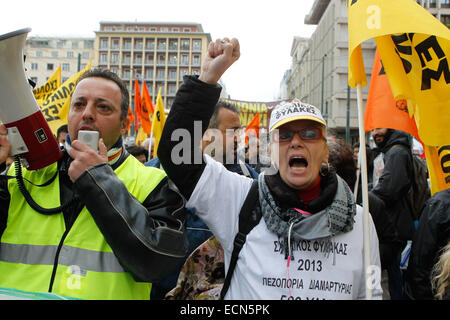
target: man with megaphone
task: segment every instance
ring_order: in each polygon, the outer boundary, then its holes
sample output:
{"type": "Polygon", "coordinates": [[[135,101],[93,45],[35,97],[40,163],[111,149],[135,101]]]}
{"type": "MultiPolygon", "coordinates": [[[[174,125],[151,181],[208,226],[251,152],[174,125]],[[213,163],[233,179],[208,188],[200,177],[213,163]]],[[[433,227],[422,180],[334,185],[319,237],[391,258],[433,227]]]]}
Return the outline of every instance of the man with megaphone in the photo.
{"type": "MultiPolygon", "coordinates": [[[[121,137],[128,125],[129,92],[118,76],[107,70],[88,70],[81,76],[72,95],[68,119],[67,149],[59,160],[39,170],[27,170],[16,161],[0,179],[0,287],[36,292],[48,292],[67,297],[86,299],[150,299],[151,282],[162,278],[183,258],[187,249],[187,240],[185,232],[184,201],[180,194],[169,186],[167,177],[162,170],[144,166],[126,152],[121,137]]],[[[11,146],[6,137],[7,131],[4,125],[0,125],[0,164],[8,156],[11,146]]]]}

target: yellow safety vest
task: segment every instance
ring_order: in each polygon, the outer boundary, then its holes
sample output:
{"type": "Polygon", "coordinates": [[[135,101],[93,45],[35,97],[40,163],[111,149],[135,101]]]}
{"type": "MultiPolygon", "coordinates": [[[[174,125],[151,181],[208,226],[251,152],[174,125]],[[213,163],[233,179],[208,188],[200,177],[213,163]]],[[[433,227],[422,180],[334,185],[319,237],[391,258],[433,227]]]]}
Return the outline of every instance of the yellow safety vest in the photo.
{"type": "MultiPolygon", "coordinates": [[[[44,215],[37,212],[30,207],[19,190],[15,179],[9,179],[8,188],[11,197],[6,228],[0,242],[0,287],[4,287],[36,292],[48,292],[52,274],[55,272],[52,293],[64,296],[85,299],[150,299],[151,283],[136,282],[130,274],[123,269],[88,210],[84,207],[62,242],[66,229],[63,214],[44,215]]],[[[155,168],[145,166],[131,156],[130,156],[114,171],[135,198],[142,202],[165,176],[164,172],[155,168]]],[[[57,163],[36,171],[22,170],[26,187],[35,202],[46,209],[61,206],[58,177],[49,186],[37,187],[27,182],[27,179],[37,186],[43,184],[52,177],[57,169],[57,163]]],[[[8,172],[14,172],[13,164],[8,172]]]]}

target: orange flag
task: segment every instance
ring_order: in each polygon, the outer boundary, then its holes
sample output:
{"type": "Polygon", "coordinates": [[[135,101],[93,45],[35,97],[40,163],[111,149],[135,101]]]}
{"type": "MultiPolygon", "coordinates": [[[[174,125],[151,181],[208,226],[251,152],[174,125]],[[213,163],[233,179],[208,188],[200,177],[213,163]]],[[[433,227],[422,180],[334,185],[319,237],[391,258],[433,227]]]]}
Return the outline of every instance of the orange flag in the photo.
{"type": "Polygon", "coordinates": [[[135,93],[134,97],[135,107],[134,111],[135,117],[135,130],[136,132],[139,130],[140,124],[139,117],[140,119],[141,100],[141,98],[138,80],[139,79],[135,78],[135,93]]]}
{"type": "Polygon", "coordinates": [[[382,64],[378,50],[376,52],[371,78],[368,96],[366,106],[365,117],[364,121],[365,125],[365,132],[370,131],[376,128],[388,128],[400,130],[410,134],[420,141],[416,124],[413,117],[409,117],[406,100],[395,101],[394,97],[382,64]]]}
{"type": "Polygon", "coordinates": [[[131,125],[132,124],[134,120],[134,116],[132,112],[131,107],[129,107],[128,110],[128,116],[127,116],[129,120],[129,122],[128,126],[126,130],[128,131],[130,129],[131,125]]]}
{"type": "Polygon", "coordinates": [[[141,124],[144,131],[146,133],[151,136],[151,126],[152,128],[151,116],[154,112],[154,109],[151,98],[148,92],[148,91],[145,80],[143,83],[143,90],[141,102],[140,115],[141,124]]]}
{"type": "Polygon", "coordinates": [[[249,136],[252,135],[256,135],[258,139],[259,137],[259,123],[260,125],[259,113],[256,113],[256,114],[252,120],[250,121],[245,130],[245,144],[248,145],[249,136]]]}

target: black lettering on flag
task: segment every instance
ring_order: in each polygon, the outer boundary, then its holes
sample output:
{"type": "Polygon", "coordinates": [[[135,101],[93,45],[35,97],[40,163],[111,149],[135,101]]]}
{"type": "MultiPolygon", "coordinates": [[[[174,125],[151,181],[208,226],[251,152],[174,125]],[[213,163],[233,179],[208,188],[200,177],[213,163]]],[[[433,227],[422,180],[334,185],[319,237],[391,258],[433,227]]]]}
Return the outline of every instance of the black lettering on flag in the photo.
{"type": "Polygon", "coordinates": [[[446,57],[435,36],[431,36],[414,47],[416,51],[419,56],[423,70],[422,71],[422,83],[421,90],[426,90],[431,89],[431,79],[439,81],[443,73],[446,84],[450,83],[450,71],[448,61],[446,57]],[[433,60],[433,58],[430,52],[430,48],[434,51],[438,59],[441,59],[437,70],[433,70],[426,67],[426,62],[429,62],[433,60]]]}
{"type": "MultiPolygon", "coordinates": [[[[450,153],[446,154],[441,158],[441,168],[444,173],[450,173],[450,153]]],[[[447,145],[440,147],[438,151],[438,156],[440,156],[443,151],[450,151],[450,145],[447,145]]],[[[449,176],[447,177],[446,178],[446,182],[449,183],[450,176],[449,176]]]]}
{"type": "Polygon", "coordinates": [[[402,62],[404,69],[407,74],[411,71],[412,67],[412,64],[401,56],[400,53],[407,55],[412,55],[412,52],[411,45],[409,45],[401,44],[407,41],[412,41],[412,39],[414,35],[414,33],[406,34],[405,32],[404,34],[398,35],[392,35],[391,37],[394,43],[396,48],[396,52],[399,56],[402,62]]]}

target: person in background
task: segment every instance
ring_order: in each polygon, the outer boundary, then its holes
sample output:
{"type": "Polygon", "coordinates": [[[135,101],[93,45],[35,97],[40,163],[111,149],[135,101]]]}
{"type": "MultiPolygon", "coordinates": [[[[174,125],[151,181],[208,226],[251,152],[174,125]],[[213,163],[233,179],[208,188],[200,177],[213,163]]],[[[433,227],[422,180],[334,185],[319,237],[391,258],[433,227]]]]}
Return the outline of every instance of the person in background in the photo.
{"type": "MultiPolygon", "coordinates": [[[[450,240],[450,188],[436,193],[431,198],[427,200],[420,216],[418,227],[412,242],[411,252],[405,277],[405,290],[407,298],[420,300],[433,299],[434,295],[432,288],[432,271],[433,267],[437,262],[442,249],[447,245],[450,240]]],[[[445,282],[445,277],[441,280],[445,282]]]]}
{"type": "MultiPolygon", "coordinates": [[[[394,223],[392,218],[386,211],[384,202],[373,193],[369,193],[369,212],[373,220],[379,241],[380,259],[382,270],[382,274],[383,300],[389,300],[390,298],[387,281],[387,269],[393,262],[395,258],[395,252],[392,251],[392,247],[398,246],[399,241],[394,223]]],[[[346,181],[350,188],[355,185],[357,170],[351,147],[342,138],[328,139],[329,148],[330,148],[329,162],[338,175],[346,181]]],[[[357,203],[362,206],[361,187],[361,182],[360,180],[357,203]]]]}
{"type": "Polygon", "coordinates": [[[258,174],[261,172],[263,165],[261,162],[260,155],[260,141],[256,136],[252,135],[249,138],[248,142],[248,146],[246,147],[245,158],[245,163],[246,163],[255,170],[258,174]]]}
{"type": "Polygon", "coordinates": [[[61,126],[57,129],[57,136],[56,134],[57,142],[58,140],[60,146],[65,146],[66,137],[68,133],[68,128],[67,124],[65,124],[61,126]]]}
{"type": "Polygon", "coordinates": [[[400,266],[401,253],[406,244],[407,240],[412,240],[415,229],[413,219],[412,210],[408,198],[408,192],[413,182],[413,166],[411,152],[410,150],[411,146],[409,138],[407,134],[401,131],[385,128],[376,128],[371,133],[377,147],[374,150],[373,181],[373,188],[369,191],[383,201],[387,213],[393,219],[399,241],[392,244],[391,250],[395,253],[395,258],[391,264],[387,268],[389,284],[389,291],[392,300],[401,300],[404,298],[403,287],[403,278],[400,266]]]}
{"type": "MultiPolygon", "coordinates": [[[[252,178],[257,178],[258,174],[254,169],[244,162],[239,160],[238,155],[238,149],[241,142],[239,134],[241,127],[239,115],[239,110],[233,105],[227,102],[219,101],[216,105],[208,126],[208,130],[203,134],[201,147],[202,151],[212,157],[216,157],[219,162],[228,170],[252,178]],[[215,148],[209,148],[214,142],[216,143],[215,148]],[[216,132],[215,138],[211,139],[216,132]],[[221,142],[216,141],[217,137],[221,142]]],[[[187,258],[194,250],[207,241],[207,245],[203,246],[208,249],[214,249],[216,260],[209,257],[205,260],[208,269],[211,265],[219,265],[223,267],[223,262],[220,258],[220,253],[223,257],[223,249],[215,238],[211,239],[213,235],[209,230],[209,228],[197,214],[195,210],[189,209],[187,215],[187,232],[190,243],[187,258]]],[[[177,281],[183,264],[181,264],[175,270],[167,279],[160,283],[155,284],[152,293],[153,299],[162,298],[177,285],[177,281]]],[[[205,279],[201,282],[204,286],[198,291],[205,291],[209,290],[207,283],[215,287],[218,282],[224,280],[216,275],[225,273],[217,271],[214,279],[205,279]]],[[[190,269],[196,271],[195,278],[203,278],[210,276],[210,273],[206,274],[205,269],[199,270],[194,266],[190,269]]],[[[159,160],[157,157],[149,161],[149,164],[160,166],[159,160]]],[[[195,262],[211,252],[203,250],[202,257],[195,258],[195,262]]],[[[195,279],[193,286],[200,285],[195,279]]],[[[184,290],[189,290],[193,288],[185,287],[184,290]]],[[[190,283],[190,278],[184,282],[190,283]]],[[[197,292],[196,296],[203,293],[197,292]]],[[[216,289],[214,293],[219,293],[216,289]]],[[[178,296],[182,293],[177,293],[178,296]]]]}
{"type": "Polygon", "coordinates": [[[202,145],[201,147],[203,151],[224,165],[227,170],[243,175],[255,178],[257,178],[258,174],[251,166],[240,159],[238,154],[239,146],[242,142],[240,136],[240,134],[242,127],[239,116],[239,109],[231,103],[220,101],[215,105],[214,111],[209,122],[208,128],[202,138],[202,145]],[[207,147],[212,146],[212,142],[218,142],[211,138],[214,136],[220,138],[222,142],[217,144],[218,148],[211,148],[209,152],[207,147]],[[220,135],[213,135],[218,132],[220,135]]]}
{"type": "Polygon", "coordinates": [[[432,288],[435,293],[435,298],[441,300],[450,300],[450,241],[443,249],[438,261],[433,268],[432,273],[432,288]]]}
{"type": "Polygon", "coordinates": [[[148,138],[143,141],[142,143],[142,147],[144,147],[147,152],[148,155],[147,158],[150,162],[153,157],[154,159],[154,149],[155,139],[153,136],[152,138],[148,138]]]}
{"type": "Polygon", "coordinates": [[[127,152],[134,156],[138,161],[144,164],[147,162],[148,152],[149,151],[144,148],[145,147],[133,145],[131,146],[126,147],[127,152]]]}
{"type": "MultiPolygon", "coordinates": [[[[168,175],[188,201],[186,207],[195,209],[197,213],[208,225],[224,249],[225,268],[228,272],[235,237],[238,232],[239,212],[250,191],[257,192],[252,217],[259,217],[257,223],[247,235],[238,259],[225,299],[364,299],[366,294],[366,274],[364,266],[362,208],[356,205],[350,190],[345,182],[329,170],[326,138],[326,124],[320,112],[316,107],[298,102],[291,102],[272,111],[269,128],[271,139],[273,167],[279,169],[260,174],[255,185],[253,179],[228,171],[222,164],[203,154],[196,140],[190,145],[191,161],[179,164],[174,163],[171,154],[178,142],[171,139],[174,130],[181,128],[193,134],[196,121],[202,121],[202,130],[206,130],[222,88],[217,84],[223,74],[240,56],[239,40],[225,38],[210,43],[202,64],[200,76],[187,76],[178,91],[165,124],[158,153],[159,158],[168,175]],[[317,279],[340,284],[341,290],[320,290],[317,279]],[[199,164],[193,160],[199,158],[203,160],[199,164]]],[[[379,266],[378,240],[374,226],[370,220],[370,259],[375,268],[379,266]]],[[[381,288],[377,284],[372,292],[375,299],[381,298],[381,288]]]]}
{"type": "MultiPolygon", "coordinates": [[[[185,231],[184,200],[181,195],[170,187],[165,173],[158,169],[143,166],[123,148],[121,135],[128,126],[129,93],[122,80],[115,74],[107,70],[96,69],[85,72],[79,79],[72,94],[68,118],[68,133],[62,159],[40,170],[31,171],[21,168],[23,174],[15,176],[15,162],[5,174],[0,177],[0,286],[25,291],[54,293],[61,296],[85,299],[150,299],[151,283],[164,277],[170,268],[178,263],[185,255],[187,248],[187,239],[185,231]],[[99,131],[98,153],[78,139],[79,130],[99,131]],[[22,177],[26,183],[20,191],[18,184],[22,177]]],[[[0,162],[5,161],[11,147],[6,137],[6,127],[0,125],[0,162]]]]}

